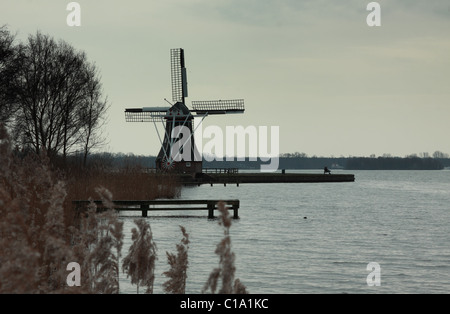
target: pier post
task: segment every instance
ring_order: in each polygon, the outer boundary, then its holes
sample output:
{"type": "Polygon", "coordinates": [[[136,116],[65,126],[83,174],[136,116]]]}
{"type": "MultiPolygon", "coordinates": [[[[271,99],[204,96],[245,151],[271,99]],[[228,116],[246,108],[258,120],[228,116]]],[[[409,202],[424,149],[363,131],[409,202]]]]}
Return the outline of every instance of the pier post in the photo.
{"type": "Polygon", "coordinates": [[[232,206],[233,212],[233,218],[235,219],[239,219],[238,211],[240,204],[240,203],[238,200],[236,204],[235,202],[232,206]]]}
{"type": "Polygon", "coordinates": [[[208,210],[208,217],[209,219],[213,219],[214,217],[214,212],[215,204],[210,202],[209,201],[207,206],[208,210]]]}
{"type": "Polygon", "coordinates": [[[148,215],[148,213],[149,205],[141,204],[140,207],[142,211],[142,217],[147,217],[148,215]]]}

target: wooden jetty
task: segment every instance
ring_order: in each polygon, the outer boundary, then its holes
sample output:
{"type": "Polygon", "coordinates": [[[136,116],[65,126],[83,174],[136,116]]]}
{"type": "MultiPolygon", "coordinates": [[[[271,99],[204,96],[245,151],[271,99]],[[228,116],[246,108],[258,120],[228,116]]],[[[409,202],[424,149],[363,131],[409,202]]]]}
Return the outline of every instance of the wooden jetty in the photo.
{"type": "MultiPolygon", "coordinates": [[[[217,210],[218,203],[222,201],[225,203],[228,210],[233,210],[233,219],[239,219],[238,211],[240,205],[240,201],[235,199],[231,200],[188,200],[173,199],[169,200],[117,200],[113,201],[114,209],[118,211],[140,211],[143,217],[148,217],[148,211],[164,211],[197,210],[208,210],[208,218],[214,218],[214,210],[217,210]]],[[[84,200],[76,200],[72,202],[75,206],[78,212],[85,210],[90,203],[90,201],[84,200]]],[[[94,202],[97,207],[97,211],[106,210],[101,200],[95,200],[94,202]]]]}
{"type": "Polygon", "coordinates": [[[181,183],[185,185],[196,185],[209,184],[212,186],[215,184],[235,184],[237,185],[247,183],[314,183],[337,182],[354,182],[356,177],[352,174],[326,174],[300,173],[239,173],[235,172],[223,173],[203,173],[194,177],[190,175],[181,175],[180,178],[181,183]]]}

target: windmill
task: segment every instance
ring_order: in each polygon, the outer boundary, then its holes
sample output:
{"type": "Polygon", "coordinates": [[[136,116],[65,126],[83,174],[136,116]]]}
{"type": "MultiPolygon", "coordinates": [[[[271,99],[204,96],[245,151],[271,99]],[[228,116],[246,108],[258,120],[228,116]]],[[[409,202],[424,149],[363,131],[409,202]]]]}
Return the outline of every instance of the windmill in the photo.
{"type": "Polygon", "coordinates": [[[125,109],[125,117],[127,122],[153,122],[161,144],[161,148],[156,159],[156,167],[158,170],[175,171],[185,173],[202,173],[202,160],[194,142],[194,134],[196,129],[194,126],[194,117],[201,117],[201,123],[206,116],[211,115],[235,113],[244,113],[244,99],[226,100],[192,101],[192,110],[186,106],[185,99],[188,95],[187,84],[187,79],[183,49],[179,48],[170,50],[171,68],[172,96],[173,104],[167,101],[171,106],[134,108],[125,109]],[[164,138],[162,141],[157,125],[158,122],[164,126],[164,138]]]}

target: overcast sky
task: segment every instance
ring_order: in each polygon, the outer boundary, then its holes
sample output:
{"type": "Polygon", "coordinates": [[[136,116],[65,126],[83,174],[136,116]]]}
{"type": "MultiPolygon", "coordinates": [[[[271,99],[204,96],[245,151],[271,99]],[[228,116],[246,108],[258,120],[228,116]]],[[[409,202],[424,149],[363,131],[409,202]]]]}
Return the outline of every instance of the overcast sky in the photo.
{"type": "Polygon", "coordinates": [[[389,154],[402,156],[413,153],[442,151],[450,154],[450,0],[401,0],[377,1],[381,6],[381,27],[369,27],[366,22],[368,0],[175,0],[153,1],[145,0],[115,1],[109,0],[77,1],[81,6],[81,27],[69,27],[66,23],[68,0],[0,0],[0,25],[7,24],[20,42],[39,30],[86,52],[89,60],[95,63],[101,72],[103,87],[110,103],[109,118],[105,131],[109,140],[105,151],[157,155],[160,145],[153,123],[133,124],[125,122],[124,109],[128,107],[165,106],[164,98],[171,99],[170,66],[170,48],[184,48],[188,75],[189,96],[188,105],[193,100],[230,99],[244,98],[246,108],[245,115],[208,116],[203,125],[234,126],[280,126],[279,149],[281,153],[298,151],[320,156],[361,156],[389,154]]]}

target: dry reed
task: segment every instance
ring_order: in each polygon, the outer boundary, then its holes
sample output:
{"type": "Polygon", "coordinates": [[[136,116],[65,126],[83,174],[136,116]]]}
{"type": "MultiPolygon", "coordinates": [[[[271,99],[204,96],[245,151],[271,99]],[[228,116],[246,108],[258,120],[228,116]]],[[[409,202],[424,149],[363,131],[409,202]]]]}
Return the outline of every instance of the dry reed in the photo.
{"type": "Polygon", "coordinates": [[[132,238],[133,242],[129,249],[129,252],[123,261],[122,267],[124,272],[127,274],[127,277],[131,277],[131,283],[137,285],[137,292],[139,295],[139,286],[147,286],[146,293],[153,293],[154,273],[156,257],[156,244],[154,243],[151,228],[147,221],[143,219],[135,219],[134,222],[137,225],[138,229],[134,228],[132,230],[132,238]]]}
{"type": "MultiPolygon", "coordinates": [[[[152,199],[160,197],[173,198],[179,194],[180,187],[174,176],[159,174],[149,174],[134,166],[114,171],[99,168],[60,172],[53,170],[49,160],[45,155],[20,158],[13,154],[9,137],[4,127],[0,126],[0,293],[119,293],[119,263],[123,241],[123,225],[114,210],[113,195],[117,199],[152,199]],[[72,200],[100,198],[106,211],[98,213],[95,203],[91,201],[86,211],[76,220],[72,200]],[[66,265],[75,261],[81,265],[81,287],[68,287],[66,265]]],[[[150,226],[145,219],[135,219],[136,228],[132,229],[132,244],[127,255],[123,260],[122,269],[137,287],[146,287],[146,293],[153,293],[156,249],[150,226]]],[[[220,280],[222,286],[218,293],[247,293],[245,286],[238,279],[234,280],[235,268],[235,256],[231,249],[230,229],[231,219],[224,203],[219,203],[220,218],[219,224],[223,226],[225,236],[214,251],[220,258],[219,267],[213,270],[203,290],[215,293],[220,280]]],[[[184,228],[180,226],[183,237],[177,247],[177,255],[166,252],[170,269],[163,273],[169,279],[162,285],[166,293],[185,293],[188,263],[189,236],[184,228]]]]}
{"type": "Polygon", "coordinates": [[[177,251],[177,255],[167,252],[166,252],[168,263],[170,266],[170,270],[165,272],[162,274],[169,278],[163,285],[164,290],[166,293],[181,294],[185,294],[187,276],[188,262],[189,236],[184,227],[180,226],[181,231],[183,236],[180,243],[176,245],[177,251]]]}
{"type": "Polygon", "coordinates": [[[235,255],[231,249],[231,241],[229,229],[230,229],[232,223],[232,219],[224,202],[220,202],[218,205],[218,209],[220,213],[219,220],[219,225],[223,226],[224,233],[224,237],[217,246],[215,252],[219,257],[219,267],[216,268],[211,272],[209,277],[203,288],[202,293],[205,293],[209,291],[214,294],[216,291],[220,281],[222,285],[218,293],[221,294],[231,294],[235,293],[244,294],[248,293],[245,286],[241,282],[239,279],[234,280],[236,268],[234,264],[235,260],[235,255]]]}
{"type": "Polygon", "coordinates": [[[136,167],[131,168],[117,169],[85,169],[79,172],[72,172],[67,175],[68,191],[71,200],[85,200],[95,196],[93,192],[97,187],[102,186],[112,193],[115,199],[126,200],[151,200],[159,198],[175,198],[179,196],[181,188],[176,176],[162,173],[147,173],[140,167],[136,167]]]}
{"type": "Polygon", "coordinates": [[[0,224],[0,293],[40,293],[61,292],[66,288],[65,281],[66,277],[65,266],[72,258],[72,251],[67,239],[67,229],[64,218],[65,211],[63,204],[66,197],[65,184],[51,172],[48,159],[44,156],[35,156],[19,159],[13,156],[11,149],[9,138],[4,128],[0,125],[0,215],[1,219],[0,224]]]}
{"type": "Polygon", "coordinates": [[[91,202],[88,207],[88,210],[81,219],[79,227],[71,229],[73,236],[73,249],[76,256],[76,260],[81,261],[83,288],[84,292],[91,293],[100,293],[104,294],[119,293],[119,262],[121,255],[121,251],[123,244],[123,222],[119,221],[117,213],[113,210],[112,195],[109,191],[103,188],[97,188],[96,190],[102,201],[104,206],[107,210],[97,214],[97,209],[95,203],[91,202]]]}

